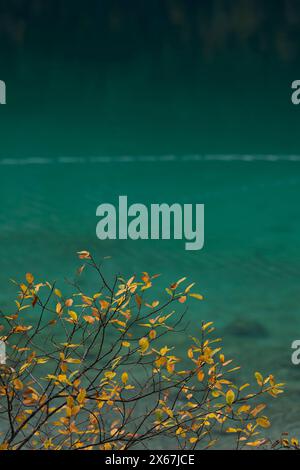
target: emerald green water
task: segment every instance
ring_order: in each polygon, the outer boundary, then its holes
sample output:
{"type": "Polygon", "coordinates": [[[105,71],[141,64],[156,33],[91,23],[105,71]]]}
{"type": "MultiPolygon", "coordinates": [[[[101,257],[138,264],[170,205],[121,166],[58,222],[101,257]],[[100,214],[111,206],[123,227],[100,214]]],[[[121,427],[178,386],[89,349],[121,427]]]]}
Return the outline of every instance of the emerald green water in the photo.
{"type": "MultiPolygon", "coordinates": [[[[299,294],[300,252],[300,164],[298,138],[300,110],[290,104],[290,82],[296,78],[296,68],[255,57],[249,52],[244,56],[220,57],[217,62],[199,65],[194,68],[168,53],[152,61],[151,56],[133,62],[104,64],[68,62],[25,55],[9,62],[2,78],[7,81],[7,106],[0,106],[0,260],[0,305],[3,310],[11,310],[14,292],[9,278],[19,279],[30,270],[36,277],[60,282],[73,276],[78,263],[75,253],[86,248],[98,257],[111,256],[105,267],[108,276],[121,272],[128,275],[145,271],[162,273],[162,282],[166,285],[184,275],[197,283],[197,289],[206,296],[203,303],[192,303],[188,312],[189,331],[195,330],[202,320],[213,320],[224,339],[226,351],[242,365],[242,376],[246,378],[257,369],[266,374],[272,372],[287,385],[287,395],[272,405],[273,426],[269,432],[275,438],[283,431],[292,431],[300,436],[300,368],[291,364],[291,342],[300,337],[299,294]],[[117,203],[118,195],[127,195],[130,203],[205,203],[205,248],[198,252],[184,251],[184,241],[99,241],[96,237],[96,207],[103,202],[117,203]]],[[[186,342],[183,336],[178,347],[184,349],[186,342]]]]}
{"type": "MultiPolygon", "coordinates": [[[[184,275],[197,283],[197,289],[205,295],[205,302],[191,304],[188,314],[189,328],[194,331],[202,320],[213,320],[224,338],[226,350],[243,366],[242,377],[258,369],[266,374],[272,372],[289,385],[286,397],[274,404],[275,425],[272,429],[273,435],[282,430],[298,429],[300,411],[298,402],[300,370],[290,362],[290,344],[300,333],[299,302],[300,246],[300,216],[297,202],[300,182],[299,161],[188,161],[178,160],[142,162],[135,159],[127,162],[83,163],[74,160],[67,163],[46,161],[38,163],[2,164],[0,193],[3,203],[0,217],[1,237],[0,249],[1,263],[0,281],[2,286],[0,295],[1,309],[12,307],[13,290],[8,281],[9,277],[18,278],[30,270],[38,278],[63,281],[65,277],[71,278],[78,264],[75,252],[84,249],[92,251],[99,259],[108,255],[113,258],[105,264],[107,276],[119,271],[127,275],[145,270],[164,274],[160,282],[166,285],[184,275]],[[141,202],[147,204],[158,202],[205,203],[205,248],[200,252],[187,252],[182,241],[99,241],[95,235],[97,205],[102,202],[117,202],[118,194],[127,194],[129,202],[141,202]],[[242,332],[240,336],[232,326],[242,323],[250,332],[242,332]],[[260,326],[265,330],[261,335],[260,326]]],[[[183,336],[182,347],[186,344],[183,336]]]]}

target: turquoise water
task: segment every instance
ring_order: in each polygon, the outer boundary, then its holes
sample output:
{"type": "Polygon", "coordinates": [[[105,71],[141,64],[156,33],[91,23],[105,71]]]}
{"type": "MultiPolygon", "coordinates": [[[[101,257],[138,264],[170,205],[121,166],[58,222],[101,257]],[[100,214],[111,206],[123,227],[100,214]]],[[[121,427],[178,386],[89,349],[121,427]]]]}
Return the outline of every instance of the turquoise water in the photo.
{"type": "Polygon", "coordinates": [[[39,278],[63,284],[65,278],[72,278],[79,263],[75,252],[88,249],[99,259],[110,256],[104,267],[108,277],[120,272],[127,276],[144,271],[162,274],[160,282],[165,286],[185,275],[197,284],[197,290],[206,296],[204,302],[192,302],[187,315],[189,325],[186,334],[180,337],[178,349],[185,350],[190,330],[194,332],[203,319],[214,321],[219,333],[224,339],[225,353],[242,366],[241,380],[246,381],[258,369],[264,374],[273,373],[288,386],[285,396],[272,403],[273,427],[266,432],[277,439],[283,430],[300,435],[300,368],[291,364],[291,342],[300,337],[299,294],[300,256],[300,160],[298,136],[300,120],[300,109],[290,103],[290,83],[299,77],[298,63],[280,61],[274,56],[256,52],[243,44],[206,61],[196,46],[194,52],[171,46],[120,57],[110,56],[109,47],[105,60],[96,54],[66,54],[54,45],[49,49],[42,43],[38,52],[28,44],[13,51],[5,50],[1,56],[1,77],[7,84],[7,106],[0,106],[0,309],[11,312],[15,291],[9,279],[19,279],[29,271],[39,278]],[[128,203],[205,203],[205,246],[201,252],[184,251],[184,241],[99,241],[96,237],[96,207],[103,202],[117,204],[119,195],[128,195],[128,203]]]}
{"type": "MultiPolygon", "coordinates": [[[[197,290],[205,295],[205,302],[192,303],[188,312],[189,328],[195,330],[202,320],[213,320],[224,339],[225,350],[243,366],[241,374],[246,377],[258,368],[263,374],[272,372],[282,381],[287,383],[287,395],[272,404],[273,426],[270,433],[274,438],[282,431],[299,432],[300,404],[298,399],[300,388],[300,368],[292,365],[290,358],[292,341],[300,338],[299,291],[300,259],[300,209],[298,204],[300,187],[300,162],[298,156],[288,156],[204,155],[168,156],[140,157],[88,157],[81,159],[71,157],[8,159],[0,160],[0,195],[2,203],[0,215],[0,257],[1,261],[0,282],[0,304],[2,309],[10,310],[14,292],[8,278],[17,278],[29,271],[39,278],[63,282],[65,277],[72,278],[78,263],[75,253],[86,248],[100,259],[105,256],[111,256],[104,266],[108,277],[118,271],[127,275],[145,270],[163,275],[161,281],[166,285],[184,275],[197,283],[197,290]],[[160,202],[205,203],[205,248],[199,252],[184,251],[184,241],[99,241],[96,237],[96,207],[103,202],[117,203],[118,195],[127,195],[129,204],[136,202],[147,204],[160,202]]],[[[186,346],[184,336],[180,346],[186,346]]]]}

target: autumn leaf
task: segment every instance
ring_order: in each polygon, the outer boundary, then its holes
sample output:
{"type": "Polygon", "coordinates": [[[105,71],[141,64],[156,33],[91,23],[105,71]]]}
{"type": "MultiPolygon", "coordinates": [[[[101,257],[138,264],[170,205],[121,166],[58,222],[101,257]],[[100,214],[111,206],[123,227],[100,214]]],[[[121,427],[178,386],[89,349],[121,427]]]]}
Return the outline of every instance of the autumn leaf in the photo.
{"type": "Polygon", "coordinates": [[[62,296],[62,294],[60,290],[58,289],[54,289],[54,291],[55,295],[61,298],[62,296]]]}
{"type": "Polygon", "coordinates": [[[77,400],[79,404],[83,404],[85,402],[86,396],[86,390],[83,388],[81,388],[79,393],[77,397],[77,400]]]}
{"type": "Polygon", "coordinates": [[[145,337],[144,337],[139,340],[139,345],[141,349],[142,353],[146,352],[149,347],[149,342],[147,338],[145,337]]]}
{"type": "Polygon", "coordinates": [[[136,303],[139,309],[141,307],[142,303],[142,299],[137,293],[135,296],[136,303]]]}
{"type": "Polygon", "coordinates": [[[151,329],[153,330],[150,330],[149,334],[149,338],[152,340],[156,338],[157,334],[155,330],[151,329]]]}
{"type": "Polygon", "coordinates": [[[73,299],[69,298],[71,299],[67,299],[65,302],[65,306],[69,308],[70,307],[73,305],[73,299]]]}
{"type": "Polygon", "coordinates": [[[34,281],[34,277],[31,273],[27,273],[26,276],[26,281],[29,283],[27,284],[32,284],[34,281]]]}
{"type": "Polygon", "coordinates": [[[108,371],[104,373],[104,375],[107,379],[112,380],[116,375],[116,373],[112,371],[108,371]]]}
{"type": "Polygon", "coordinates": [[[190,293],[189,296],[199,300],[203,300],[204,297],[200,294],[194,293],[190,293]]]}
{"type": "Polygon", "coordinates": [[[59,316],[61,314],[63,309],[62,310],[62,306],[60,302],[59,301],[56,305],[56,312],[59,316]]]}
{"type": "Polygon", "coordinates": [[[263,440],[259,440],[251,442],[247,442],[246,445],[248,446],[255,447],[259,447],[267,442],[266,441],[265,439],[261,439],[263,440]]]}
{"type": "Polygon", "coordinates": [[[79,251],[81,252],[77,252],[79,259],[91,259],[91,256],[89,252],[87,251],[79,251]]]}
{"type": "Polygon", "coordinates": [[[128,380],[128,376],[127,372],[124,372],[121,377],[122,382],[125,386],[128,380]]]}
{"type": "Polygon", "coordinates": [[[208,323],[204,323],[202,326],[202,330],[204,331],[212,325],[213,325],[213,322],[206,322],[208,323]]]}
{"type": "Polygon", "coordinates": [[[256,379],[259,386],[262,386],[263,384],[263,379],[262,375],[258,372],[254,372],[256,373],[254,374],[256,379]]]}
{"type": "Polygon", "coordinates": [[[187,354],[190,359],[194,358],[193,357],[193,349],[191,348],[189,348],[187,354]]]}
{"type": "Polygon", "coordinates": [[[205,375],[203,371],[201,370],[200,370],[197,375],[198,380],[201,382],[203,381],[205,375]]]}
{"type": "Polygon", "coordinates": [[[266,407],[266,404],[261,404],[257,405],[251,412],[251,414],[254,418],[255,417],[266,407]]]}
{"type": "Polygon", "coordinates": [[[94,317],[88,315],[84,315],[86,316],[83,316],[83,318],[87,323],[92,324],[96,321],[94,317]]]}
{"type": "Polygon", "coordinates": [[[100,304],[102,310],[106,310],[109,306],[109,302],[108,302],[104,300],[99,300],[99,304],[100,304]]]}
{"type": "Polygon", "coordinates": [[[269,428],[270,426],[270,420],[269,422],[268,418],[264,417],[259,417],[258,419],[257,417],[256,423],[260,426],[264,428],[269,428]]]}
{"type": "Polygon", "coordinates": [[[65,361],[66,363],[73,364],[80,364],[81,362],[81,360],[76,358],[66,358],[65,361]]]}
{"type": "Polygon", "coordinates": [[[22,333],[30,330],[31,328],[32,330],[32,326],[17,325],[14,329],[14,333],[22,333]]]}
{"type": "Polygon", "coordinates": [[[235,395],[233,391],[232,390],[228,390],[226,394],[226,403],[230,406],[232,405],[235,399],[235,395]]]}
{"type": "Polygon", "coordinates": [[[235,433],[239,432],[239,430],[235,428],[230,427],[225,431],[228,433],[235,433]]]}
{"type": "Polygon", "coordinates": [[[71,310],[69,310],[68,313],[70,317],[71,317],[74,322],[77,322],[78,317],[76,313],[77,312],[75,312],[71,310]]]}
{"type": "Polygon", "coordinates": [[[22,382],[20,382],[22,381],[16,378],[13,383],[14,384],[14,388],[17,390],[22,390],[23,388],[24,387],[22,382]]]}

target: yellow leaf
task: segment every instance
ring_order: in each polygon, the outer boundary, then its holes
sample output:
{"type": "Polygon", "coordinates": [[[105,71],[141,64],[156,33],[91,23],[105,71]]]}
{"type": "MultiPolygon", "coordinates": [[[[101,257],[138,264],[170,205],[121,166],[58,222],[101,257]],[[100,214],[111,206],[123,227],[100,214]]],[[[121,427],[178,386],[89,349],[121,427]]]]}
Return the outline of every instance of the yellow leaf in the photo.
{"type": "Polygon", "coordinates": [[[72,409],[72,416],[76,416],[79,412],[80,410],[80,406],[74,406],[72,409]]]}
{"type": "Polygon", "coordinates": [[[27,292],[28,288],[25,284],[20,284],[21,291],[25,294],[27,292]]]}
{"type": "Polygon", "coordinates": [[[248,405],[243,405],[238,409],[238,413],[247,413],[249,412],[251,407],[248,405]]]}
{"type": "Polygon", "coordinates": [[[23,388],[23,384],[19,379],[15,379],[13,383],[14,383],[14,388],[17,390],[22,390],[23,388]]]}
{"type": "Polygon", "coordinates": [[[268,428],[270,427],[270,423],[268,419],[269,418],[263,417],[259,417],[261,418],[257,418],[256,423],[260,426],[264,428],[268,428]]]}
{"type": "Polygon", "coordinates": [[[79,404],[83,404],[85,402],[86,394],[86,390],[82,388],[81,388],[79,393],[77,397],[77,400],[79,404]]]}
{"type": "Polygon", "coordinates": [[[104,375],[107,379],[111,380],[115,377],[116,373],[112,371],[108,371],[104,373],[104,375]]]}
{"type": "Polygon", "coordinates": [[[24,364],[20,367],[19,374],[22,374],[24,371],[25,370],[29,367],[30,367],[30,363],[26,363],[24,364]]]}
{"type": "Polygon", "coordinates": [[[168,351],[169,351],[169,348],[166,346],[160,349],[160,354],[161,356],[165,356],[168,351]]]}
{"type": "Polygon", "coordinates": [[[62,306],[60,302],[59,301],[56,305],[56,312],[58,315],[62,313],[62,306]]]}
{"type": "Polygon", "coordinates": [[[201,294],[191,293],[190,292],[189,296],[199,300],[203,300],[203,296],[201,294]]]}
{"type": "Polygon", "coordinates": [[[71,307],[73,304],[73,299],[67,299],[65,302],[65,306],[67,307],[71,307]]]}
{"type": "Polygon", "coordinates": [[[239,389],[239,391],[241,391],[248,387],[250,385],[247,383],[243,384],[239,389]]]}
{"type": "Polygon", "coordinates": [[[31,273],[27,273],[26,276],[26,281],[29,283],[27,284],[32,284],[34,281],[34,277],[31,273]]]}
{"type": "Polygon", "coordinates": [[[128,380],[128,374],[125,372],[124,372],[121,377],[122,382],[125,386],[128,380]]]}
{"type": "Polygon", "coordinates": [[[229,433],[237,433],[239,430],[235,428],[231,428],[231,427],[227,429],[226,432],[229,433]]]}
{"type": "Polygon", "coordinates": [[[92,324],[95,322],[95,318],[89,315],[85,315],[84,317],[83,315],[83,318],[87,323],[92,324]]]}
{"type": "Polygon", "coordinates": [[[99,300],[99,304],[100,304],[102,310],[106,310],[108,308],[109,304],[110,303],[104,300],[99,300]]]}
{"type": "Polygon", "coordinates": [[[82,295],[82,302],[86,305],[87,305],[91,306],[93,303],[93,299],[84,295],[82,295]]]}
{"type": "Polygon", "coordinates": [[[232,390],[228,390],[226,394],[226,403],[230,406],[232,405],[235,399],[235,395],[233,391],[232,390]]]}
{"type": "Polygon", "coordinates": [[[190,359],[194,358],[193,357],[193,349],[191,348],[189,349],[187,354],[190,359]]]}
{"type": "Polygon", "coordinates": [[[81,252],[77,252],[77,253],[79,257],[79,259],[91,259],[90,253],[87,251],[79,251],[81,252]]]}
{"type": "Polygon", "coordinates": [[[80,359],[72,358],[68,358],[64,360],[66,361],[65,362],[72,364],[80,364],[81,362],[81,360],[80,359]]]}
{"type": "Polygon", "coordinates": [[[27,309],[31,307],[31,305],[25,305],[19,308],[21,309],[18,310],[23,311],[25,309],[27,309]]]}
{"type": "Polygon", "coordinates": [[[204,331],[212,325],[213,325],[213,322],[208,322],[204,324],[203,323],[202,330],[204,331]]]}
{"type": "Polygon", "coordinates": [[[194,437],[192,437],[189,439],[190,443],[196,443],[198,440],[198,438],[194,437]]]}
{"type": "Polygon", "coordinates": [[[71,310],[68,311],[68,312],[70,316],[74,321],[75,322],[76,322],[78,318],[76,312],[75,312],[71,310]]]}
{"type": "Polygon", "coordinates": [[[67,406],[71,408],[73,407],[74,401],[73,397],[72,396],[68,396],[70,397],[67,397],[67,406]]]}
{"type": "Polygon", "coordinates": [[[263,379],[262,375],[258,372],[254,372],[256,373],[254,374],[256,379],[259,386],[262,386],[263,384],[263,379]]]}
{"type": "Polygon", "coordinates": [[[32,326],[28,326],[18,325],[13,329],[14,333],[22,333],[30,330],[31,328],[32,330],[32,326]]]}
{"type": "Polygon", "coordinates": [[[247,446],[256,447],[258,447],[265,443],[265,440],[259,440],[255,441],[246,443],[247,446]]]}
{"type": "Polygon", "coordinates": [[[153,340],[154,338],[155,340],[157,333],[156,335],[156,331],[152,329],[153,330],[150,330],[149,334],[149,338],[153,340]]]}
{"type": "Polygon", "coordinates": [[[185,290],[185,294],[187,294],[190,290],[195,284],[196,283],[193,283],[189,285],[185,290]]]}
{"type": "Polygon", "coordinates": [[[261,405],[257,405],[251,412],[251,414],[254,418],[255,417],[267,406],[264,404],[259,404],[261,405]]]}
{"type": "Polygon", "coordinates": [[[149,347],[149,342],[147,338],[145,337],[144,337],[139,340],[139,345],[141,349],[141,350],[143,353],[146,352],[149,347]]]}
{"type": "Polygon", "coordinates": [[[201,370],[200,370],[197,375],[198,380],[201,382],[203,381],[205,375],[203,371],[201,370]]]}

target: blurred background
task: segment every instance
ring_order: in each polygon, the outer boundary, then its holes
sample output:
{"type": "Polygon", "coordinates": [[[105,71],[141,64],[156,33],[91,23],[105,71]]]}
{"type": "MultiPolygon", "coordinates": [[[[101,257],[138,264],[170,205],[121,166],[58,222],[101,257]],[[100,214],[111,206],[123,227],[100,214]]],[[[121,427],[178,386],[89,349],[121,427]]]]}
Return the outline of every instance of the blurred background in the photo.
{"type": "Polygon", "coordinates": [[[272,406],[273,427],[267,432],[276,439],[283,430],[300,436],[300,369],[291,364],[291,342],[300,337],[299,292],[300,254],[300,155],[299,142],[300,108],[291,104],[291,82],[300,78],[300,3],[296,0],[109,0],[70,1],[47,0],[0,0],[0,78],[7,84],[7,104],[0,107],[0,307],[9,313],[13,307],[14,288],[8,283],[10,278],[21,279],[28,270],[39,278],[62,283],[65,277],[72,278],[78,263],[75,251],[91,250],[97,258],[112,257],[105,265],[108,277],[119,271],[128,276],[143,271],[162,274],[161,283],[165,285],[184,276],[197,283],[197,290],[206,296],[204,303],[191,304],[187,317],[190,323],[186,336],[178,336],[178,348],[184,347],[190,331],[194,334],[202,320],[213,320],[224,339],[226,350],[243,366],[242,373],[246,380],[258,368],[264,375],[272,372],[288,385],[286,396],[272,406]],[[96,237],[96,207],[103,202],[117,203],[119,195],[127,195],[129,203],[205,203],[205,248],[198,252],[186,252],[182,241],[99,241],[96,237]]]}
{"type": "Polygon", "coordinates": [[[99,154],[216,153],[273,153],[297,153],[297,132],[300,112],[290,105],[290,85],[299,72],[299,36],[300,6],[298,0],[152,0],[90,0],[86,5],[79,1],[39,0],[0,0],[0,61],[1,79],[8,81],[8,107],[0,113],[2,136],[1,153],[14,156],[20,153],[37,156],[70,153],[76,155],[99,154]],[[6,131],[14,126],[14,140],[6,131]],[[35,136],[34,142],[29,135],[34,129],[35,136]]]}

